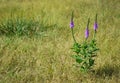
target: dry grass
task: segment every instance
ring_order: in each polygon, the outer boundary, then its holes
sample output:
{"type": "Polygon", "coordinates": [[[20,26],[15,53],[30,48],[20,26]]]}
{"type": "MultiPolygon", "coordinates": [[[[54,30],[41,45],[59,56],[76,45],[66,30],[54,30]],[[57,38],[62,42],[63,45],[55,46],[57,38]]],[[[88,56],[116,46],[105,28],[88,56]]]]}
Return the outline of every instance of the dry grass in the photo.
{"type": "Polygon", "coordinates": [[[23,0],[19,0],[21,1],[16,0],[12,1],[13,0],[0,0],[0,21],[7,18],[11,16],[11,14],[15,16],[21,16],[29,18],[33,16],[36,20],[40,20],[44,21],[44,25],[46,26],[40,34],[42,35],[28,38],[30,37],[22,36],[23,37],[12,36],[8,37],[4,35],[0,35],[0,83],[120,83],[120,44],[120,30],[119,26],[120,16],[120,4],[119,0],[98,0],[94,1],[90,0],[64,0],[66,1],[60,0],[23,0]],[[95,72],[86,74],[81,73],[77,68],[73,67],[74,60],[70,57],[73,52],[70,49],[73,43],[73,42],[69,26],[71,10],[74,10],[75,16],[74,20],[75,22],[75,26],[74,30],[76,39],[81,43],[84,39],[84,30],[86,26],[87,18],[89,17],[91,18],[90,29],[92,33],[94,18],[97,11],[98,17],[99,27],[97,36],[97,40],[100,50],[96,59],[96,64],[94,67],[95,72]]]}

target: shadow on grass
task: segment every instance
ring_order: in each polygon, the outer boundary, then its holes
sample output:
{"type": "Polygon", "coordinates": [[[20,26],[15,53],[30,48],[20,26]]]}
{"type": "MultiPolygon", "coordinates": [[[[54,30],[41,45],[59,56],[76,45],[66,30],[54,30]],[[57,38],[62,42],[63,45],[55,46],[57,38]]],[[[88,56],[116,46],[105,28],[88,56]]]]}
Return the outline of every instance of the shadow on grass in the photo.
{"type": "Polygon", "coordinates": [[[119,78],[120,76],[119,77],[120,73],[120,67],[115,65],[106,65],[108,64],[104,65],[104,66],[100,68],[95,71],[95,77],[101,77],[105,78],[106,77],[110,77],[114,76],[119,78]]]}

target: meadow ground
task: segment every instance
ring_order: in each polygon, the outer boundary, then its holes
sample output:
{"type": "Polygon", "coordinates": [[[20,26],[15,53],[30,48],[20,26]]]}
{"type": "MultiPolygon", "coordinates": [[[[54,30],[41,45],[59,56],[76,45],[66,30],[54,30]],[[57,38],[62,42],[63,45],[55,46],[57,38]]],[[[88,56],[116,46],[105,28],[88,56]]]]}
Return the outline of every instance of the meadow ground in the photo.
{"type": "MultiPolygon", "coordinates": [[[[28,32],[26,36],[23,32],[21,36],[14,34],[9,34],[11,30],[12,26],[9,31],[8,28],[4,30],[4,28],[0,26],[0,83],[120,83],[120,25],[119,27],[120,21],[120,1],[118,0],[73,0],[18,0],[0,0],[0,25],[5,23],[6,19],[13,19],[14,17],[25,18],[28,20],[31,18],[39,22],[37,35],[30,35],[28,32]],[[93,27],[94,19],[96,12],[98,15],[98,24],[99,26],[97,34],[97,44],[100,49],[96,58],[95,64],[93,68],[95,72],[85,73],[81,73],[79,69],[73,66],[75,62],[71,56],[73,53],[71,49],[73,42],[71,31],[69,27],[70,19],[72,10],[74,10],[74,18],[75,26],[74,28],[75,36],[78,42],[84,42],[84,33],[86,26],[87,18],[91,17],[90,28],[90,36],[88,40],[90,40],[93,33],[93,27]]],[[[8,23],[4,25],[6,26],[12,25],[8,23]]],[[[27,23],[30,25],[32,22],[27,23]]],[[[26,23],[26,21],[21,21],[26,23]]],[[[18,32],[19,34],[19,29],[18,32]]]]}

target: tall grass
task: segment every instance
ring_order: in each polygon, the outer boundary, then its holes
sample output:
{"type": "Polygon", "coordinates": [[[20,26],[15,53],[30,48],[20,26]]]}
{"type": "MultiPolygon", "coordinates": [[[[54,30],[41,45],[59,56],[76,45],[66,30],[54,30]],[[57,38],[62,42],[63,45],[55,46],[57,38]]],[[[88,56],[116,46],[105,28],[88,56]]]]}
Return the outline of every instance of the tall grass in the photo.
{"type": "Polygon", "coordinates": [[[0,35],[0,83],[82,83],[120,83],[120,51],[119,53],[120,47],[119,43],[120,41],[120,32],[119,27],[120,13],[119,9],[120,4],[119,0],[98,0],[94,1],[90,0],[64,0],[66,1],[60,0],[23,0],[19,1],[17,0],[11,1],[13,0],[0,0],[0,23],[5,24],[8,28],[4,27],[0,27],[0,32],[3,34],[7,34],[3,31],[9,31],[9,29],[12,29],[8,34],[13,32],[16,34],[22,33],[22,37],[10,35],[11,36],[0,35]],[[91,29],[90,35],[94,35],[91,33],[93,28],[92,23],[94,23],[94,15],[98,12],[98,23],[99,25],[97,37],[98,47],[101,47],[97,57],[94,68],[94,72],[86,74],[81,73],[79,69],[73,67],[74,60],[70,56],[72,53],[71,47],[73,43],[72,37],[69,26],[71,11],[74,10],[75,18],[74,17],[75,27],[74,29],[76,40],[81,43],[84,39],[84,31],[86,27],[86,20],[89,16],[91,18],[90,31],[91,29]],[[35,31],[38,31],[38,34],[43,34],[44,36],[31,37],[31,38],[28,37],[30,32],[34,29],[32,26],[36,26],[35,31]],[[11,12],[18,16],[22,14],[25,19],[21,18],[9,18],[11,12]],[[22,30],[21,31],[17,30],[13,30],[13,29],[12,24],[14,24],[15,28],[18,29],[17,23],[18,23],[22,30]],[[44,25],[44,27],[41,33],[36,28],[40,27],[44,25]],[[23,28],[22,22],[27,28],[26,29],[22,29],[23,28]],[[31,17],[35,17],[33,18],[31,22],[31,17]],[[23,31],[28,29],[29,31],[23,31]],[[28,36],[23,35],[27,34],[28,36]],[[5,19],[9,19],[5,21],[5,19]],[[10,22],[12,23],[6,24],[10,22]]]}
{"type": "Polygon", "coordinates": [[[7,20],[2,22],[0,26],[0,34],[4,35],[2,34],[9,35],[19,35],[17,36],[28,35],[26,36],[31,35],[32,35],[38,32],[36,31],[39,31],[39,22],[35,22],[34,20],[29,20],[22,18],[14,18],[16,19],[12,18],[11,18],[7,19],[7,20]]]}

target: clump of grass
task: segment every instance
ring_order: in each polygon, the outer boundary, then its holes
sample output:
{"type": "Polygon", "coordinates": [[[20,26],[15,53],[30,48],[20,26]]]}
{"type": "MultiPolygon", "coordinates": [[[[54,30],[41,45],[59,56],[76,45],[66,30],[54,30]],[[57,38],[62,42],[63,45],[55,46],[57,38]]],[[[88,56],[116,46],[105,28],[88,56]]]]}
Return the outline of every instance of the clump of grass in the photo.
{"type": "Polygon", "coordinates": [[[44,28],[41,26],[40,25],[39,21],[34,20],[34,19],[20,18],[21,17],[16,18],[10,17],[12,18],[8,18],[8,19],[1,22],[0,25],[0,35],[4,35],[9,36],[13,35],[22,36],[31,36],[38,33],[40,31],[40,27],[44,28]]]}

